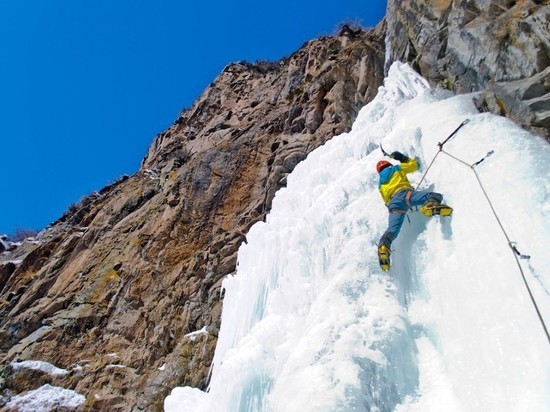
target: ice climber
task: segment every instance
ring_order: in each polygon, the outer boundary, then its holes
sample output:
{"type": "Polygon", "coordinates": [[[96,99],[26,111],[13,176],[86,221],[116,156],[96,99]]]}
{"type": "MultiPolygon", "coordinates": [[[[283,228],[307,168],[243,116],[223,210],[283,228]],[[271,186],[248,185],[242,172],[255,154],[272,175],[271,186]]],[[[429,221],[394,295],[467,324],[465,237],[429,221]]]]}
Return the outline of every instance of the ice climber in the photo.
{"type": "Polygon", "coordinates": [[[416,159],[411,159],[399,152],[394,152],[388,156],[402,163],[397,166],[383,159],[377,163],[376,169],[379,175],[379,190],[389,212],[389,219],[388,228],[382,236],[378,245],[378,255],[381,268],[387,271],[390,267],[391,242],[398,236],[407,212],[415,206],[420,206],[419,211],[427,216],[440,215],[449,217],[452,213],[452,208],[441,203],[443,197],[440,193],[425,191],[415,191],[405,175],[418,170],[418,163],[416,159]]]}

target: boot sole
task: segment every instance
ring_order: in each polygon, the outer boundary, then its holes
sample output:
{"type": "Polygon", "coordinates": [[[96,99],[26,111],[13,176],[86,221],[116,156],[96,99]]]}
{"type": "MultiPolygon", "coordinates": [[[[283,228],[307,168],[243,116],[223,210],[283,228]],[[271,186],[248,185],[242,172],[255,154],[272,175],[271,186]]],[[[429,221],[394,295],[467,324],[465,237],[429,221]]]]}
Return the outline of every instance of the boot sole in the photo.
{"type": "Polygon", "coordinates": [[[383,255],[379,255],[379,263],[382,270],[387,271],[390,269],[390,263],[389,256],[382,254],[383,255]]]}
{"type": "Polygon", "coordinates": [[[428,217],[431,217],[435,215],[444,216],[452,216],[453,210],[453,209],[447,206],[443,206],[445,207],[438,207],[422,208],[422,206],[419,210],[422,214],[428,217]]]}

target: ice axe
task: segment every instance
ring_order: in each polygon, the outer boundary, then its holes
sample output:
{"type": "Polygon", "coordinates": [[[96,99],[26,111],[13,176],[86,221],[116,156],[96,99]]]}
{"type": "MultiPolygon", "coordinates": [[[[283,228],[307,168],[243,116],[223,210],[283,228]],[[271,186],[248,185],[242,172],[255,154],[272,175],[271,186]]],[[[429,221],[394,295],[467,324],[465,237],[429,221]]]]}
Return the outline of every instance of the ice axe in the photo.
{"type": "Polygon", "coordinates": [[[388,153],[383,149],[382,145],[380,145],[380,148],[383,154],[388,157],[396,160],[403,161],[407,158],[401,154],[398,152],[388,153]],[[403,159],[400,158],[403,157],[403,159]]]}
{"type": "Polygon", "coordinates": [[[384,150],[381,144],[380,143],[380,148],[383,154],[384,155],[388,157],[393,158],[391,155],[384,150]]]}

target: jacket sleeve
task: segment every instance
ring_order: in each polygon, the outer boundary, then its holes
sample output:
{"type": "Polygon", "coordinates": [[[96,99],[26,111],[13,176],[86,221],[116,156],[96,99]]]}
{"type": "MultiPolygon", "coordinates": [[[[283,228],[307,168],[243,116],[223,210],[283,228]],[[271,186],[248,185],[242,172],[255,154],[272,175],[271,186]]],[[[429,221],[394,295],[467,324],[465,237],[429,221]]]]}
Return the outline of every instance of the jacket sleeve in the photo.
{"type": "Polygon", "coordinates": [[[417,170],[418,170],[418,163],[416,159],[410,158],[405,162],[401,163],[401,168],[404,173],[411,173],[417,170]]]}

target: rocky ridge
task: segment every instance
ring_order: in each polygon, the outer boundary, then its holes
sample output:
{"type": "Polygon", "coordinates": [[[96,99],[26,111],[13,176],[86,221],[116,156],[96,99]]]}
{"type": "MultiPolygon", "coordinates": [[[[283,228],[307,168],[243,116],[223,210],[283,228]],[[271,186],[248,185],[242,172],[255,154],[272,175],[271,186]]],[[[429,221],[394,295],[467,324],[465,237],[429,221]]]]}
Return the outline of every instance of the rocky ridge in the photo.
{"type": "Polygon", "coordinates": [[[1,384],[4,402],[12,395],[49,383],[86,395],[84,410],[162,410],[163,399],[174,386],[185,385],[205,388],[220,321],[222,279],[236,270],[237,251],[251,225],[265,217],[276,191],[285,184],[285,178],[308,153],[335,135],[349,130],[358,110],[374,97],[383,79],[384,47],[384,24],[367,32],[344,27],[339,35],[310,41],[294,54],[277,62],[230,63],[188,110],[184,110],[172,126],[155,138],[137,174],[126,176],[69,208],[65,215],[41,233],[0,256],[0,354],[2,361],[1,384]],[[69,372],[52,377],[39,371],[16,370],[9,364],[22,360],[44,360],[69,372]]]}

